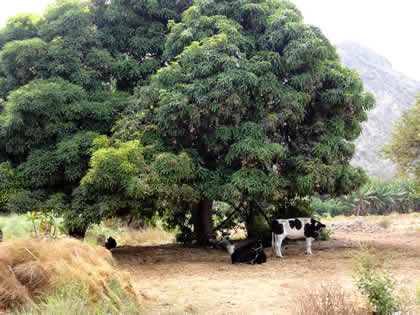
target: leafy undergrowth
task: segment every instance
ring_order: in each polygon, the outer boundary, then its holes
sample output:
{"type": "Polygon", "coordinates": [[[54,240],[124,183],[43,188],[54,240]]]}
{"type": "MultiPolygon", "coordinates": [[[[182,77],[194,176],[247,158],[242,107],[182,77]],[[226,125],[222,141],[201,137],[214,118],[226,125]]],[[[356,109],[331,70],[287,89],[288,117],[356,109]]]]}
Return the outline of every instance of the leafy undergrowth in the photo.
{"type": "Polygon", "coordinates": [[[139,303],[127,274],[114,270],[114,262],[110,252],[103,248],[92,246],[74,239],[51,240],[31,240],[10,240],[0,244],[0,310],[9,311],[13,309],[28,312],[47,314],[80,314],[76,309],[86,307],[84,314],[97,309],[112,310],[116,313],[120,312],[126,307],[133,307],[139,303]]]}
{"type": "Polygon", "coordinates": [[[50,293],[42,295],[38,304],[32,304],[29,308],[14,312],[17,315],[30,315],[34,314],[53,315],[59,314],[64,315],[84,314],[88,315],[107,314],[142,314],[141,310],[127,295],[121,287],[120,282],[114,279],[109,284],[110,289],[108,298],[93,299],[89,294],[89,288],[85,285],[73,281],[65,283],[63,283],[50,293]]]}
{"type": "Polygon", "coordinates": [[[32,224],[22,215],[13,214],[6,216],[0,216],[0,228],[3,232],[4,240],[22,238],[26,238],[30,236],[32,229],[32,224]]]}

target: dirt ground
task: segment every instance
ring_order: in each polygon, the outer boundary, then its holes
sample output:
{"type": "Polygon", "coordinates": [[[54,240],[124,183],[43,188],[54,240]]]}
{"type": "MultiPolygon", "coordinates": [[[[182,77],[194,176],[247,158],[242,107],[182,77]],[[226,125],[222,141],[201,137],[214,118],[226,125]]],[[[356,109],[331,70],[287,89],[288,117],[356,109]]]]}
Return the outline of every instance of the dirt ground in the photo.
{"type": "MultiPolygon", "coordinates": [[[[304,255],[305,247],[304,242],[297,242],[283,247],[284,258],[276,258],[271,256],[271,248],[266,250],[270,256],[264,265],[232,265],[228,254],[222,250],[190,248],[172,244],[154,246],[122,246],[113,250],[113,255],[117,262],[119,269],[129,272],[136,290],[142,300],[144,311],[148,314],[182,314],[186,313],[209,314],[296,314],[296,299],[307,289],[316,289],[323,283],[334,282],[349,290],[354,290],[353,271],[353,256],[358,254],[363,246],[372,248],[378,256],[391,255],[394,268],[393,273],[399,282],[399,288],[413,294],[420,285],[420,218],[407,216],[391,219],[393,222],[386,232],[366,233],[360,232],[334,231],[331,240],[313,243],[313,256],[304,255]]],[[[420,309],[417,305],[417,314],[420,314],[420,309]]]]}

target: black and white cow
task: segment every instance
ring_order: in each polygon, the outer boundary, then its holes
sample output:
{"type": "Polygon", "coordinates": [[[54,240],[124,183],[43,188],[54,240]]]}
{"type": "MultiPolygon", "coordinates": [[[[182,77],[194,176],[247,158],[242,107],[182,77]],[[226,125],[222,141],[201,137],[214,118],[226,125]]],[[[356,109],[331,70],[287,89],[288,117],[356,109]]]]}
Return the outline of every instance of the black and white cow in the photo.
{"type": "Polygon", "coordinates": [[[272,221],[272,246],[276,256],[278,257],[282,257],[281,248],[282,242],[285,238],[292,239],[299,239],[306,238],[306,254],[312,255],[311,245],[313,240],[318,238],[322,229],[326,227],[325,225],[318,221],[310,218],[294,218],[290,219],[277,219],[272,221]]]}
{"type": "Polygon", "coordinates": [[[236,248],[235,245],[230,244],[226,246],[227,250],[231,257],[232,264],[243,263],[252,264],[260,264],[265,263],[267,259],[264,250],[262,242],[258,241],[259,242],[254,242],[249,244],[245,246],[236,248]]]}

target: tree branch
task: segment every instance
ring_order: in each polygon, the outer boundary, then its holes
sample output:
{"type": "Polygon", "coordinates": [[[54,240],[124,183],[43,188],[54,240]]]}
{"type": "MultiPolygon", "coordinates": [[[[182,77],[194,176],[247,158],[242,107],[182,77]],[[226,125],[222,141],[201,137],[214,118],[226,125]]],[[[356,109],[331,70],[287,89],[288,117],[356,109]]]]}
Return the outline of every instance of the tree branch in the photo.
{"type": "Polygon", "coordinates": [[[233,212],[221,223],[218,226],[213,229],[213,233],[214,232],[218,230],[228,223],[233,217],[235,213],[237,213],[241,208],[242,207],[238,207],[236,208],[235,208],[233,212]]]}

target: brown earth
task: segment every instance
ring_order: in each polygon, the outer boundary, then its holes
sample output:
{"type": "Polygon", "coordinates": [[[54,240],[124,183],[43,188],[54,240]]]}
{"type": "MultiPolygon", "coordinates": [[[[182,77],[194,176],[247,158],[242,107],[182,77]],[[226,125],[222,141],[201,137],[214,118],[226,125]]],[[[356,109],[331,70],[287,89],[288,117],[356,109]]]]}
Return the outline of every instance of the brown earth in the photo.
{"type": "MultiPolygon", "coordinates": [[[[408,295],[414,295],[416,290],[420,285],[420,218],[406,216],[402,218],[394,219],[390,228],[383,232],[353,232],[336,230],[329,241],[313,243],[313,256],[304,255],[304,242],[297,242],[283,247],[284,258],[269,257],[266,264],[258,265],[232,265],[226,252],[214,249],[191,248],[173,244],[154,246],[122,246],[113,250],[113,256],[116,260],[119,268],[130,273],[135,290],[142,299],[145,314],[183,314],[187,313],[210,314],[296,314],[296,300],[305,290],[318,288],[321,284],[331,282],[340,284],[344,288],[355,291],[353,277],[353,256],[361,252],[362,247],[372,248],[379,257],[391,256],[394,268],[393,273],[399,282],[398,289],[407,289],[408,295]]],[[[267,253],[271,256],[271,249],[267,249],[267,253]]],[[[417,314],[420,314],[420,309],[417,305],[417,314]]]]}

